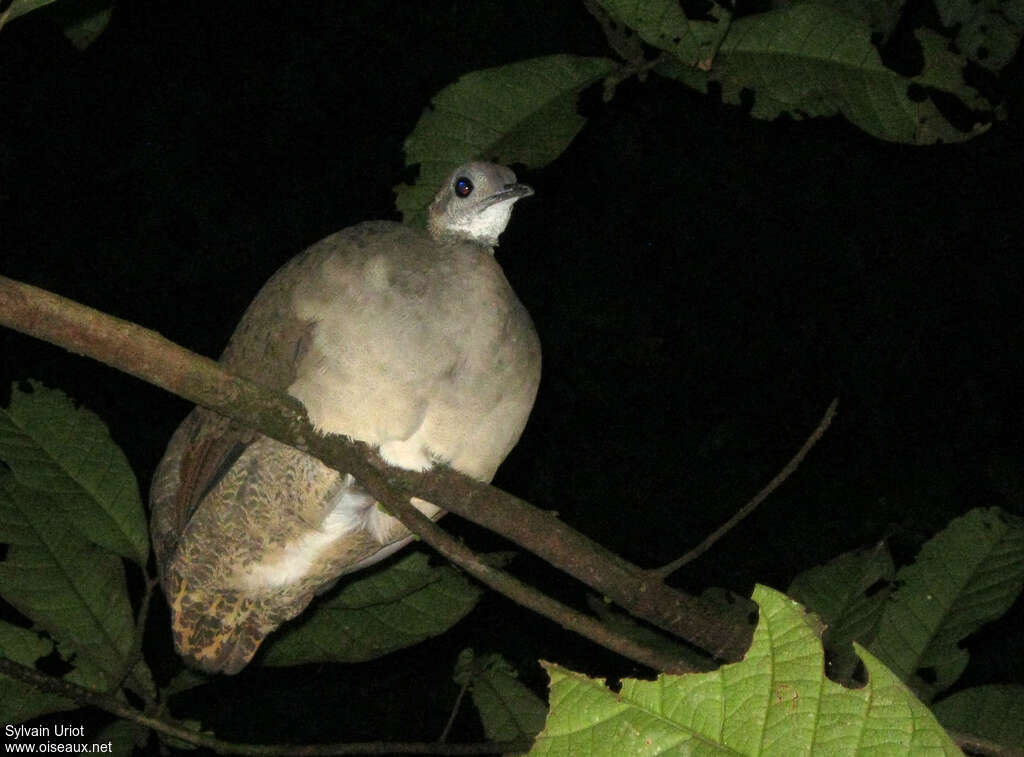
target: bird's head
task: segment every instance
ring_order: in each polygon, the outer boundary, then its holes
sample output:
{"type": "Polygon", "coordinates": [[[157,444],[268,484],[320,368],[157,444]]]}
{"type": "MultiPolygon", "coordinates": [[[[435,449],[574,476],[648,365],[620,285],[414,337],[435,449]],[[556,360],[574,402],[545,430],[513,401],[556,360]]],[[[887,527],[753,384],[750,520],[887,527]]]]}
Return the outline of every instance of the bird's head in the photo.
{"type": "Polygon", "coordinates": [[[471,162],[456,169],[437,193],[429,209],[428,229],[435,239],[463,239],[490,247],[497,245],[499,235],[503,232],[509,220],[513,205],[517,200],[535,193],[531,187],[517,182],[515,173],[507,167],[487,162],[471,162]]]}

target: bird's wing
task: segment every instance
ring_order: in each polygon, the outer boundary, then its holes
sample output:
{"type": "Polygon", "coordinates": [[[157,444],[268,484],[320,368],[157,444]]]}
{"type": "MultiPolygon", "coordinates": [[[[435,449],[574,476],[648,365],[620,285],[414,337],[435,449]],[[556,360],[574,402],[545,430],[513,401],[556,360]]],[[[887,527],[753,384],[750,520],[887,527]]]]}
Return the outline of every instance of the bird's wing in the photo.
{"type": "MultiPolygon", "coordinates": [[[[196,408],[176,430],[155,473],[151,490],[152,531],[158,563],[161,567],[168,565],[185,528],[201,504],[259,435],[230,419],[203,408],[196,408]]],[[[310,324],[296,319],[289,301],[298,258],[284,267],[267,282],[250,305],[221,358],[225,367],[269,389],[283,392],[294,379],[297,363],[310,334],[310,324]]]]}
{"type": "MultiPolygon", "coordinates": [[[[151,529],[163,586],[172,610],[172,625],[179,652],[197,666],[212,671],[236,672],[248,661],[267,633],[305,608],[316,590],[338,574],[332,567],[325,576],[323,566],[345,561],[359,562],[372,556],[381,546],[369,533],[342,540],[346,532],[359,528],[359,516],[373,509],[372,502],[352,481],[305,454],[263,436],[207,409],[196,408],[177,429],[155,473],[151,493],[151,529]],[[325,526],[326,516],[337,506],[351,516],[325,526]],[[330,549],[339,552],[326,562],[321,559],[330,549]],[[288,584],[290,593],[279,590],[288,584]]],[[[220,360],[226,367],[270,389],[285,391],[294,377],[313,325],[296,317],[292,303],[293,288],[303,269],[300,255],[271,278],[252,302],[220,360]]]]}

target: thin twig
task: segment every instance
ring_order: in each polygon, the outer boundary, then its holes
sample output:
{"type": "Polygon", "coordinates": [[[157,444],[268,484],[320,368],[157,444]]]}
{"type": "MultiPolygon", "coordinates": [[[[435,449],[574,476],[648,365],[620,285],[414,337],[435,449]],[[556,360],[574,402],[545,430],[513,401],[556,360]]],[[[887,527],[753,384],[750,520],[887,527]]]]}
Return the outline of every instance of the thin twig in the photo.
{"type": "Polygon", "coordinates": [[[446,742],[457,715],[460,710],[462,701],[468,689],[471,680],[471,676],[467,676],[460,689],[457,696],[448,719],[437,741],[442,743],[446,742]]]}
{"type": "Polygon", "coordinates": [[[143,638],[151,600],[159,580],[144,571],[145,588],[136,620],[135,632],[132,647],[125,659],[122,671],[112,692],[124,685],[130,679],[135,685],[130,688],[143,699],[147,705],[154,705],[155,701],[147,689],[147,682],[138,680],[135,672],[137,664],[143,660],[143,638]]]}
{"type": "Polygon", "coordinates": [[[839,400],[835,397],[828,407],[822,419],[814,431],[800,449],[779,473],[746,504],[725,523],[713,532],[699,545],[675,560],[659,568],[650,570],[651,575],[664,579],[685,565],[701,556],[729,531],[750,514],[795,471],[813,446],[820,440],[834,418],[839,400]]]}

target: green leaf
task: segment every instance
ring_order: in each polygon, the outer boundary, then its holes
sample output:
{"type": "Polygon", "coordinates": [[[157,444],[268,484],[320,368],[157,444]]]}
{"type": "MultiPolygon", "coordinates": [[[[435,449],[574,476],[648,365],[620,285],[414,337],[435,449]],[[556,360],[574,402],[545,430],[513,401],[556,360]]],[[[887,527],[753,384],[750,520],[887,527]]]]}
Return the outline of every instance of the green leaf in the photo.
{"type": "Polygon", "coordinates": [[[947,27],[959,27],[955,44],[970,59],[992,71],[999,71],[1014,58],[1019,48],[1024,29],[1024,0],[936,0],[935,5],[939,12],[942,23],[947,27]]]}
{"type": "Polygon", "coordinates": [[[753,643],[744,660],[709,673],[683,676],[661,675],[654,681],[626,679],[617,693],[603,682],[549,663],[551,714],[530,755],[647,755],[670,754],[777,755],[785,757],[814,754],[957,755],[961,753],[926,708],[883,664],[865,650],[857,648],[871,679],[861,689],[847,689],[825,678],[823,648],[802,607],[783,595],[759,586],[753,595],[762,610],[753,643]]]}
{"type": "Polygon", "coordinates": [[[853,649],[852,642],[857,641],[867,645],[872,639],[885,607],[895,570],[889,550],[883,542],[873,549],[843,554],[826,564],[811,569],[797,576],[787,593],[819,616],[827,626],[823,639],[825,647],[830,653],[831,677],[838,680],[850,680],[859,661],[853,649]]]}
{"type": "Polygon", "coordinates": [[[791,594],[820,616],[828,626],[824,639],[832,656],[832,676],[841,680],[850,678],[858,658],[850,651],[849,642],[856,640],[869,647],[927,701],[956,681],[967,664],[968,654],[958,643],[984,624],[1001,616],[1024,588],[1024,533],[1019,522],[996,510],[975,510],[956,520],[923,547],[916,563],[893,574],[892,560],[883,545],[871,551],[845,555],[799,576],[790,587],[791,594]]]}
{"type": "Polygon", "coordinates": [[[103,689],[120,679],[127,656],[131,652],[135,631],[121,559],[85,539],[56,514],[61,513],[54,494],[28,488],[10,473],[0,475],[0,541],[10,544],[6,558],[0,565],[0,595],[38,626],[105,674],[103,689]]]}
{"type": "Polygon", "coordinates": [[[64,34],[78,50],[84,50],[96,40],[108,26],[112,15],[112,6],[96,8],[93,12],[70,21],[63,25],[64,34]]]}
{"type": "MultiPolygon", "coordinates": [[[[0,676],[0,719],[10,723],[26,720],[43,714],[74,709],[80,706],[72,700],[38,690],[34,687],[5,676],[0,676]]],[[[51,654],[55,647],[53,641],[40,635],[36,631],[19,627],[0,621],[0,656],[33,668],[38,660],[51,654]]],[[[109,687],[109,679],[103,671],[66,644],[57,644],[56,650],[65,663],[71,666],[71,670],[63,676],[64,680],[90,689],[103,690],[109,687]]]]}
{"type": "Polygon", "coordinates": [[[842,114],[855,125],[879,139],[910,144],[961,141],[981,134],[989,125],[975,124],[965,133],[948,121],[934,104],[932,90],[956,97],[969,109],[987,114],[993,106],[964,80],[965,58],[948,50],[948,40],[924,28],[914,34],[922,47],[925,67],[918,76],[906,77],[886,67],[871,40],[871,27],[865,19],[816,2],[806,2],[734,20],[709,72],[688,68],[673,60],[654,69],[707,93],[710,82],[719,83],[724,103],[749,104],[752,117],[772,120],[784,114],[796,119],[842,114]]]}
{"type": "Polygon", "coordinates": [[[933,711],[941,723],[948,729],[989,740],[999,744],[1006,749],[1024,749],[1024,685],[987,685],[964,690],[946,698],[934,705],[933,711]]]}
{"type": "Polygon", "coordinates": [[[483,159],[506,164],[522,163],[530,167],[542,166],[554,160],[570,143],[586,122],[576,111],[576,98],[582,90],[600,80],[615,68],[616,63],[610,59],[561,55],[554,55],[469,73],[437,94],[423,114],[405,143],[407,165],[419,164],[420,172],[415,184],[396,186],[397,206],[408,224],[425,225],[426,210],[438,189],[453,169],[470,159],[483,159]]]}
{"type": "Polygon", "coordinates": [[[483,592],[448,565],[429,566],[427,554],[413,552],[388,568],[350,581],[336,594],[308,610],[297,624],[270,640],[261,661],[267,665],[278,666],[330,661],[349,663],[373,659],[443,633],[460,620],[474,607],[483,592]]]}
{"type": "MultiPolygon", "coordinates": [[[[76,709],[80,706],[72,700],[41,691],[30,685],[0,674],[0,721],[12,724],[19,723],[48,713],[76,709]]],[[[29,667],[34,667],[36,661],[50,654],[53,650],[53,643],[31,630],[22,628],[0,621],[0,656],[29,667]]]]}
{"type": "Polygon", "coordinates": [[[875,33],[880,34],[883,41],[888,39],[901,17],[906,0],[791,0],[785,4],[794,4],[799,2],[814,3],[821,5],[827,5],[859,18],[866,22],[875,33]]]}
{"type": "Polygon", "coordinates": [[[547,710],[545,702],[517,680],[518,676],[513,666],[497,654],[486,654],[476,658],[472,651],[467,649],[460,654],[453,678],[459,685],[468,685],[471,697],[480,715],[487,738],[492,741],[505,741],[532,740],[544,726],[547,710]]]}
{"type": "Polygon", "coordinates": [[[104,670],[85,657],[79,654],[73,644],[58,642],[57,651],[63,661],[73,668],[64,676],[66,680],[84,687],[102,691],[110,687],[109,678],[104,670]]]}
{"type": "Polygon", "coordinates": [[[9,22],[20,16],[55,2],[55,0],[13,0],[6,12],[6,21],[9,22]]]}
{"type": "Polygon", "coordinates": [[[107,27],[112,14],[112,6],[110,0],[64,0],[54,5],[55,0],[13,0],[5,19],[0,21],[0,28],[5,23],[29,12],[48,6],[46,15],[60,25],[66,37],[80,50],[84,49],[94,41],[107,27]]]}
{"type": "Polygon", "coordinates": [[[163,698],[173,696],[207,684],[211,681],[210,677],[188,668],[183,668],[171,678],[166,687],[162,688],[163,698]]]}
{"type": "Polygon", "coordinates": [[[30,393],[13,386],[9,409],[0,409],[0,460],[7,464],[20,484],[46,497],[51,502],[49,518],[64,520],[75,530],[98,546],[145,566],[148,558],[149,542],[145,516],[137,482],[124,454],[111,439],[107,427],[96,415],[84,408],[76,408],[63,392],[46,388],[36,381],[29,381],[30,393]]]}
{"type": "Polygon", "coordinates": [[[957,519],[923,546],[915,563],[900,570],[896,577],[897,588],[889,599],[875,637],[869,648],[927,701],[954,683],[966,667],[969,653],[958,644],[986,623],[998,618],[1013,604],[1024,586],[1024,522],[995,508],[973,510],[957,519]]]}
{"type": "Polygon", "coordinates": [[[685,65],[690,66],[709,63],[714,57],[729,28],[732,15],[729,10],[716,3],[709,3],[704,18],[691,20],[685,15],[681,4],[676,0],[648,0],[640,4],[634,0],[599,0],[600,5],[619,23],[635,30],[645,43],[669,52],[685,65]]]}

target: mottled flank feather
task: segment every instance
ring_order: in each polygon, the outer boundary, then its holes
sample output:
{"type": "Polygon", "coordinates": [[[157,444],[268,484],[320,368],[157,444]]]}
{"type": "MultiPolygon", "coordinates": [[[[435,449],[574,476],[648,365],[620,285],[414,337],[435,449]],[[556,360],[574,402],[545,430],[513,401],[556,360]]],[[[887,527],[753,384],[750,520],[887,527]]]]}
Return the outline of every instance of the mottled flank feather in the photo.
{"type": "Polygon", "coordinates": [[[286,618],[278,619],[273,607],[268,608],[264,603],[235,591],[225,591],[212,594],[201,591],[190,591],[187,579],[168,587],[172,617],[172,628],[176,650],[196,667],[207,672],[237,673],[249,663],[265,637],[286,618]]]}

